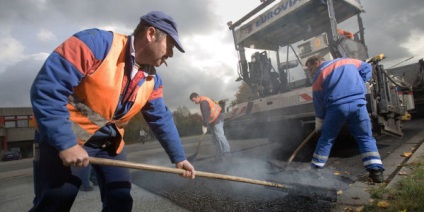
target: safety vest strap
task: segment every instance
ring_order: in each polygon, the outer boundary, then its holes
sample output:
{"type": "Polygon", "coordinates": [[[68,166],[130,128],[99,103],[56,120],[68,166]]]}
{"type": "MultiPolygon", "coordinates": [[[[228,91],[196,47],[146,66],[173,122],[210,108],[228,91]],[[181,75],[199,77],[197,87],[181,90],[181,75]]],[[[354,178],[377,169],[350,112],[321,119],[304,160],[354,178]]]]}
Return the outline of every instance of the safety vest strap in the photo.
{"type": "Polygon", "coordinates": [[[93,135],[89,133],[84,129],[74,122],[71,122],[71,126],[73,131],[77,137],[77,138],[79,145],[82,145],[93,135]]]}
{"type": "Polygon", "coordinates": [[[84,142],[88,140],[97,130],[106,125],[109,121],[94,111],[89,107],[82,102],[76,95],[72,95],[68,97],[68,101],[67,108],[70,114],[70,119],[72,123],[72,129],[76,136],[80,141],[80,142],[84,142]]]}
{"type": "Polygon", "coordinates": [[[106,119],[101,115],[94,111],[89,107],[82,102],[78,97],[73,94],[74,95],[72,95],[68,97],[68,103],[72,105],[75,109],[79,111],[81,113],[78,115],[82,115],[88,118],[90,121],[99,126],[103,126],[107,124],[110,121],[106,119]]]}

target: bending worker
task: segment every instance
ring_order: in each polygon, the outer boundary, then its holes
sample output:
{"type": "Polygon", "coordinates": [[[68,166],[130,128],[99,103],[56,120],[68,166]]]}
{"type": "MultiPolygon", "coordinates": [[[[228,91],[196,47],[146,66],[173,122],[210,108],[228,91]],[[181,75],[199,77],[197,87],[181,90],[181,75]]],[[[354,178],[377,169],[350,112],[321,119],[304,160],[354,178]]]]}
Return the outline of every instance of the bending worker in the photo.
{"type": "Polygon", "coordinates": [[[221,113],[222,108],[212,100],[209,98],[204,96],[200,96],[196,93],[190,93],[190,100],[195,103],[200,105],[203,120],[202,127],[202,133],[206,135],[208,127],[211,129],[212,141],[214,143],[216,151],[215,160],[221,160],[229,156],[230,156],[230,147],[228,142],[224,133],[224,121],[223,116],[221,113]]]}
{"type": "Polygon", "coordinates": [[[325,61],[323,57],[319,56],[312,56],[305,61],[307,67],[313,77],[313,102],[316,115],[316,123],[315,130],[321,132],[312,160],[312,166],[318,168],[322,168],[328,159],[333,144],[338,134],[345,123],[357,142],[361,153],[363,165],[369,173],[369,176],[374,182],[379,183],[383,182],[383,174],[384,168],[377,148],[376,141],[372,135],[371,124],[366,105],[366,88],[365,83],[371,78],[372,72],[371,66],[367,63],[356,59],[346,58],[340,58],[333,60],[325,61]]]}
{"type": "MultiPolygon", "coordinates": [[[[35,195],[32,211],[70,211],[79,189],[82,176],[72,172],[70,167],[86,167],[89,163],[89,156],[119,160],[128,160],[123,138],[125,125],[140,111],[175,166],[184,169],[183,177],[195,178],[195,169],[186,159],[182,145],[170,111],[166,107],[162,94],[163,84],[155,69],[164,63],[169,58],[173,56],[173,47],[176,46],[179,51],[184,52],[178,37],[177,27],[172,17],[158,11],[153,11],[141,17],[133,35],[125,35],[97,29],[89,29],[76,33],[57,47],[47,59],[36,77],[31,88],[31,103],[38,128],[35,135],[35,144],[38,149],[34,158],[34,177],[35,195]]],[[[102,211],[132,211],[133,201],[130,193],[131,185],[130,173],[127,168],[92,165],[97,177],[103,207],[102,211]]]]}

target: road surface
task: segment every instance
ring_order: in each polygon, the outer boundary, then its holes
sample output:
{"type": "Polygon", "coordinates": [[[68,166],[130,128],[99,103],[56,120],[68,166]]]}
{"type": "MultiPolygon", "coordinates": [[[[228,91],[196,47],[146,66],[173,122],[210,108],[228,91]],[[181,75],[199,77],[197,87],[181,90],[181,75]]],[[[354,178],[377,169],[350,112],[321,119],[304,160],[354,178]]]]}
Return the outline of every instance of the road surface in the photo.
{"type": "MultiPolygon", "coordinates": [[[[354,181],[367,181],[366,172],[361,165],[359,152],[355,143],[346,140],[338,141],[333,151],[325,169],[319,172],[311,171],[309,165],[311,147],[305,147],[289,166],[283,160],[288,155],[280,155],[284,151],[284,144],[270,142],[266,139],[230,140],[232,157],[222,162],[214,161],[214,148],[209,136],[206,136],[200,147],[196,160],[192,161],[197,170],[269,181],[290,185],[294,184],[311,185],[313,189],[305,192],[289,191],[282,189],[272,189],[268,187],[213,179],[199,178],[192,180],[181,178],[173,174],[161,173],[148,171],[132,170],[134,205],[134,211],[272,211],[329,211],[337,203],[321,197],[313,196],[323,188],[325,192],[328,188],[344,191],[354,181]]],[[[20,161],[0,162],[0,211],[27,211],[31,206],[33,196],[32,167],[32,159],[25,159],[20,161]]],[[[164,151],[157,142],[128,145],[129,160],[134,162],[173,167],[164,151]]],[[[416,119],[406,123],[404,127],[405,134],[403,138],[383,136],[377,140],[380,153],[383,159],[388,156],[408,140],[424,129],[423,119],[416,119]]],[[[97,186],[93,192],[80,192],[74,205],[73,211],[101,210],[100,200],[97,186]]],[[[200,136],[182,138],[187,157],[195,153],[200,136]]]]}

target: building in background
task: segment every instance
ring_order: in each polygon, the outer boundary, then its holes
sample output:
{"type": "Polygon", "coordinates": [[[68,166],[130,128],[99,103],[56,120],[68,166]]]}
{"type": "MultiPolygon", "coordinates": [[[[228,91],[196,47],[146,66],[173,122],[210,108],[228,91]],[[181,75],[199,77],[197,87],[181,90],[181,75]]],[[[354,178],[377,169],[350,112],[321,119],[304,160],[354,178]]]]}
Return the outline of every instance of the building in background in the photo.
{"type": "Polygon", "coordinates": [[[0,108],[0,149],[1,154],[7,151],[16,151],[20,152],[23,158],[29,158],[33,157],[33,146],[35,127],[33,123],[32,108],[30,107],[18,107],[16,108],[0,108]]]}

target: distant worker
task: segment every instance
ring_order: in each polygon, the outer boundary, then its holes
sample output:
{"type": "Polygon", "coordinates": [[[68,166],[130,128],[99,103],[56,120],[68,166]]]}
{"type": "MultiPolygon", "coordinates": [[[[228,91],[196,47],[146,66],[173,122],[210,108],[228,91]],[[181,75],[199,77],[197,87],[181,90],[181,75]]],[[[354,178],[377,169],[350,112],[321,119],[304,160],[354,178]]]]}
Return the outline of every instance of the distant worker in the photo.
{"type": "Polygon", "coordinates": [[[215,160],[221,160],[226,158],[231,155],[230,151],[230,147],[226,137],[224,133],[224,122],[223,115],[221,112],[222,108],[212,100],[209,98],[204,96],[200,96],[196,93],[190,93],[190,100],[195,103],[200,105],[203,120],[202,127],[202,133],[205,134],[207,133],[208,127],[210,128],[212,137],[212,142],[214,143],[216,151],[215,160]]]}
{"type": "MultiPolygon", "coordinates": [[[[180,176],[190,178],[195,178],[195,169],[186,158],[180,138],[171,113],[165,105],[163,95],[163,83],[155,69],[165,63],[167,59],[173,56],[174,47],[183,52],[183,48],[179,41],[176,23],[171,17],[160,11],[153,11],[141,17],[139,22],[132,35],[126,35],[98,29],[89,29],[78,32],[59,45],[46,60],[33,82],[30,94],[33,112],[37,125],[34,141],[36,150],[33,163],[35,196],[32,211],[70,211],[77,195],[84,175],[71,172],[71,167],[87,167],[89,163],[89,156],[117,160],[128,160],[124,139],[124,128],[133,117],[140,112],[162,145],[170,160],[176,167],[184,170],[180,176]]],[[[102,205],[102,211],[132,211],[133,201],[131,194],[131,176],[128,168],[109,166],[93,165],[93,169],[97,177],[102,205]]]]}
{"type": "Polygon", "coordinates": [[[148,137],[147,133],[142,129],[140,129],[139,133],[141,142],[144,144],[146,141],[148,137]]]}
{"type": "Polygon", "coordinates": [[[313,77],[313,102],[316,116],[315,125],[315,130],[321,132],[312,160],[312,166],[316,168],[322,168],[327,161],[334,142],[344,123],[347,123],[348,128],[353,135],[359,146],[362,158],[363,165],[369,173],[369,177],[376,183],[383,183],[383,172],[384,170],[380,155],[377,148],[376,141],[372,135],[371,124],[366,106],[367,102],[365,97],[366,91],[365,83],[371,78],[372,72],[371,66],[367,63],[356,59],[346,58],[340,58],[333,60],[325,61],[323,57],[317,55],[308,58],[305,64],[313,77]]]}
{"type": "Polygon", "coordinates": [[[353,39],[354,38],[354,34],[348,31],[343,30],[341,29],[337,29],[338,34],[342,35],[350,39],[353,39]]]}

